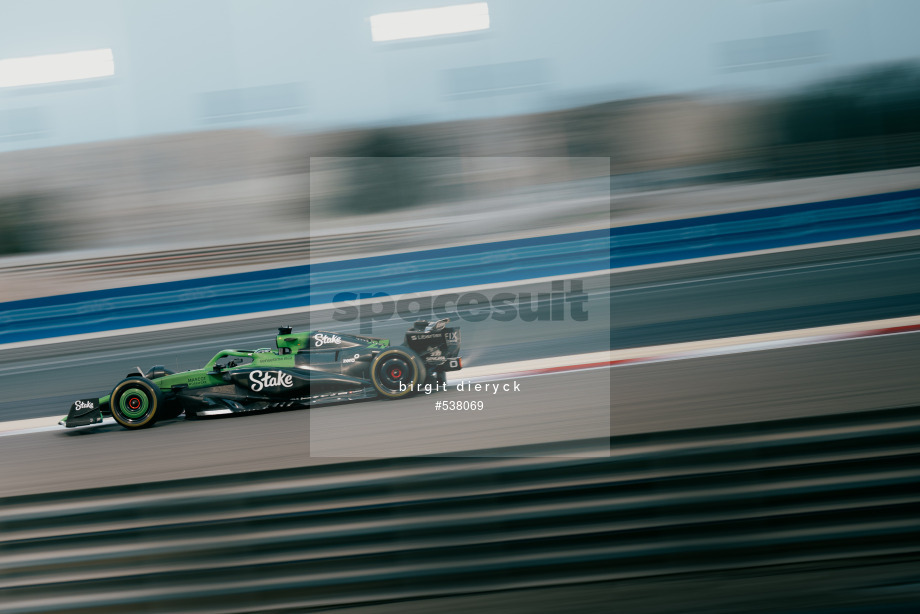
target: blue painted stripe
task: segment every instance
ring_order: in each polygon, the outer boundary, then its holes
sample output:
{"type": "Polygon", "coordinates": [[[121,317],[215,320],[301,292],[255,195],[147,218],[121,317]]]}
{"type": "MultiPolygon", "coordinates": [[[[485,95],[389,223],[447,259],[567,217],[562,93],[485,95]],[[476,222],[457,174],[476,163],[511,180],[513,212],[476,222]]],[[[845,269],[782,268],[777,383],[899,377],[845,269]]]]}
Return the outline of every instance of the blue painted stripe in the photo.
{"type": "Polygon", "coordinates": [[[681,260],[920,229],[920,190],[899,192],[599,230],[452,247],[267,270],[0,303],[0,343],[110,330],[329,303],[340,292],[401,294],[560,275],[576,275],[605,269],[681,260]]]}

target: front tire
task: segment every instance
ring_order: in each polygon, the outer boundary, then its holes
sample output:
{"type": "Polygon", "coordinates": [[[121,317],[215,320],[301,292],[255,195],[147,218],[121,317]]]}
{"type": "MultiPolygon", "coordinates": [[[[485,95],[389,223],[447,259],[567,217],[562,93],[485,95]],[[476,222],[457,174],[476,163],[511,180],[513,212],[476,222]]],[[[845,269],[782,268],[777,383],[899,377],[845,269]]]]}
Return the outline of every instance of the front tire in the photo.
{"type": "Polygon", "coordinates": [[[390,399],[398,399],[407,397],[417,392],[418,387],[426,376],[426,369],[419,356],[407,348],[397,346],[384,350],[374,358],[370,366],[371,381],[374,387],[382,397],[390,399]]]}
{"type": "Polygon", "coordinates": [[[119,424],[128,429],[138,429],[150,427],[162,416],[165,405],[163,395],[159,388],[148,379],[141,377],[130,377],[119,383],[113,390],[110,400],[110,407],[112,415],[119,424]]]}
{"type": "Polygon", "coordinates": [[[165,402],[160,412],[159,420],[166,420],[176,418],[184,412],[184,408],[179,401],[174,399],[174,400],[165,402]]]}

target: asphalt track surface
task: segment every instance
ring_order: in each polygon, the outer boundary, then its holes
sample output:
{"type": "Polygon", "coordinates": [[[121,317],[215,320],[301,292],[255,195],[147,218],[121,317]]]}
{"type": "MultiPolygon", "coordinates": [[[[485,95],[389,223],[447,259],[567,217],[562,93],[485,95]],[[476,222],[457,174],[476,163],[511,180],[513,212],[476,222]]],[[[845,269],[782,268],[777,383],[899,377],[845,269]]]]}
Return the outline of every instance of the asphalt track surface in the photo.
{"type": "MultiPolygon", "coordinates": [[[[918,404],[920,332],[667,362],[640,364],[518,379],[520,392],[446,392],[394,402],[370,402],[272,414],[191,421],[180,418],[141,432],[128,432],[116,426],[38,432],[0,438],[0,492],[7,496],[88,488],[166,480],[343,462],[356,458],[449,452],[468,454],[491,447],[846,412],[918,404]],[[482,412],[435,411],[435,400],[482,400],[482,412]]],[[[759,333],[920,314],[920,240],[902,239],[657,268],[585,280],[590,317],[586,321],[461,323],[468,366],[549,356],[759,333]]],[[[901,605],[916,585],[916,562],[898,559],[837,568],[822,564],[548,588],[346,608],[348,612],[605,611],[613,603],[631,612],[913,611],[901,605]],[[853,604],[881,596],[894,602],[893,609],[848,609],[853,604]]],[[[200,365],[219,348],[269,346],[277,320],[269,319],[13,350],[0,357],[0,420],[62,415],[72,398],[104,393],[132,367],[161,363],[188,369],[200,365]]],[[[358,329],[355,322],[336,322],[329,311],[287,320],[299,328],[358,329]]],[[[406,323],[395,319],[375,323],[373,334],[399,338],[406,323]]],[[[548,283],[510,291],[546,291],[548,283]]]]}
{"type": "Polygon", "coordinates": [[[262,415],[193,421],[179,419],[163,422],[148,431],[128,432],[113,424],[84,429],[47,431],[1,438],[0,463],[7,468],[0,479],[0,492],[11,495],[292,467],[370,457],[474,450],[480,448],[597,436],[605,424],[613,435],[910,405],[920,399],[920,379],[916,373],[920,332],[748,353],[593,370],[518,379],[522,391],[500,395],[450,391],[396,402],[371,402],[262,415]],[[436,412],[434,400],[483,400],[486,408],[479,412],[436,412]]]}
{"type": "MultiPolygon", "coordinates": [[[[920,391],[917,363],[920,333],[896,335],[679,361],[618,367],[519,379],[520,392],[447,392],[395,402],[367,402],[264,415],[190,421],[180,418],[141,432],[127,432],[116,426],[39,432],[0,438],[0,460],[7,469],[0,479],[0,492],[10,495],[339,462],[357,458],[455,452],[539,442],[852,411],[916,404],[920,391]],[[434,409],[436,400],[482,400],[482,412],[445,412],[434,409]]],[[[918,244],[916,239],[867,243],[632,272],[584,280],[590,316],[587,321],[462,323],[464,354],[475,364],[598,351],[611,341],[615,348],[728,336],[918,314],[918,244]]],[[[103,392],[136,364],[144,367],[178,357],[182,369],[201,364],[219,347],[268,345],[275,322],[245,322],[36,348],[11,351],[0,362],[3,419],[63,415],[71,398],[103,392]]],[[[339,330],[358,324],[337,322],[321,311],[302,324],[339,330]]],[[[406,323],[393,319],[375,324],[374,335],[397,336],[406,323]]]]}
{"type": "MultiPolygon", "coordinates": [[[[507,322],[488,319],[476,322],[460,319],[464,363],[467,367],[522,360],[788,330],[915,315],[920,314],[920,237],[907,237],[647,269],[580,278],[586,302],[579,304],[588,315],[582,322],[573,318],[572,304],[560,303],[562,319],[552,320],[551,282],[482,290],[489,299],[506,291],[534,306],[544,318],[529,322],[519,317],[507,322]]],[[[0,357],[0,421],[64,415],[73,399],[104,395],[130,371],[160,363],[174,370],[199,368],[220,349],[271,347],[277,325],[292,324],[297,330],[316,329],[369,333],[399,342],[413,317],[346,319],[330,308],[283,318],[261,318],[243,321],[17,349],[6,351],[0,357]]],[[[564,289],[571,290],[573,280],[564,280],[564,289]]]]}

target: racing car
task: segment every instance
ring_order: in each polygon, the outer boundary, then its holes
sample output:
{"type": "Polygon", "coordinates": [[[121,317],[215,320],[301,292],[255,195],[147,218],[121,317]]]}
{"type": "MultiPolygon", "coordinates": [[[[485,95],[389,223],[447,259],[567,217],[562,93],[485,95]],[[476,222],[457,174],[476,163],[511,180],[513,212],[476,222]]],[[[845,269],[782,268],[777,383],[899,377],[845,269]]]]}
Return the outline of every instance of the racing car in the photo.
{"type": "Polygon", "coordinates": [[[280,327],[276,339],[277,351],[267,348],[251,350],[220,350],[203,368],[175,373],[158,364],[142,374],[139,368],[116,385],[107,397],[76,400],[61,423],[68,428],[100,423],[104,416],[110,416],[127,430],[151,427],[159,420],[175,418],[183,413],[189,418],[309,407],[324,404],[375,398],[400,399],[422,391],[438,391],[446,386],[446,372],[461,369],[459,327],[447,327],[449,317],[433,322],[419,320],[406,332],[403,346],[391,346],[389,339],[324,331],[294,332],[290,326],[280,327]]]}

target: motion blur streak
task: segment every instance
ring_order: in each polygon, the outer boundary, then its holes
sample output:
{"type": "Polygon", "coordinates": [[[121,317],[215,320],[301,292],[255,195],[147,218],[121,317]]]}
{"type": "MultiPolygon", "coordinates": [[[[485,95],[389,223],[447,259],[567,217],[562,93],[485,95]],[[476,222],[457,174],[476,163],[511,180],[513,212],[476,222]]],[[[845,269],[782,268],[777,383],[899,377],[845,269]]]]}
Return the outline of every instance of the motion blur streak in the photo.
{"type": "MultiPolygon", "coordinates": [[[[522,605],[540,599],[526,589],[543,586],[814,562],[869,565],[920,549],[920,419],[915,407],[901,409],[612,438],[612,457],[574,461],[546,456],[579,456],[598,442],[580,441],[487,452],[494,459],[438,458],[373,461],[154,484],[67,492],[68,506],[59,505],[61,493],[3,500],[3,565],[10,571],[0,583],[5,612],[122,612],[141,605],[146,612],[285,611],[290,608],[335,607],[517,588],[522,605]]],[[[891,597],[866,593],[864,603],[885,605],[891,597]]],[[[799,595],[789,591],[781,603],[792,606],[799,595]]],[[[868,591],[872,585],[856,584],[848,592],[868,591]]]]}
{"type": "Polygon", "coordinates": [[[513,362],[541,370],[506,395],[458,391],[228,419],[167,419],[146,431],[128,432],[110,423],[0,437],[0,611],[35,614],[303,612],[337,609],[349,614],[624,612],[634,614],[901,614],[920,612],[920,424],[919,331],[920,284],[920,3],[903,0],[154,0],[0,0],[0,344],[0,376],[0,422],[59,419],[75,400],[105,396],[134,367],[198,368],[220,349],[269,347],[276,328],[359,333],[400,340],[408,325],[401,317],[361,312],[374,298],[357,299],[358,320],[334,318],[335,295],[377,296],[381,310],[403,295],[477,294],[475,304],[495,308],[500,293],[537,297],[527,315],[553,309],[554,281],[583,283],[585,317],[525,321],[519,300],[512,321],[460,319],[464,367],[473,375],[513,362]],[[566,371],[565,358],[693,343],[685,359],[566,371]],[[893,320],[888,334],[785,347],[770,345],[789,332],[893,320]],[[87,50],[98,52],[98,68],[72,74],[39,66],[87,50]],[[603,236],[559,253],[538,243],[581,232],[603,236]],[[483,401],[482,412],[437,411],[436,401],[483,401]],[[525,253],[495,250],[497,241],[534,241],[525,253]],[[747,337],[744,352],[727,354],[722,340],[747,337]]]}
{"type": "Polygon", "coordinates": [[[94,50],[21,58],[0,59],[0,87],[11,87],[52,83],[112,76],[115,72],[113,53],[111,49],[94,50]]]}
{"type": "Polygon", "coordinates": [[[390,41],[484,30],[489,29],[489,17],[488,4],[484,2],[468,4],[374,15],[370,17],[372,39],[376,42],[390,41]]]}

